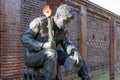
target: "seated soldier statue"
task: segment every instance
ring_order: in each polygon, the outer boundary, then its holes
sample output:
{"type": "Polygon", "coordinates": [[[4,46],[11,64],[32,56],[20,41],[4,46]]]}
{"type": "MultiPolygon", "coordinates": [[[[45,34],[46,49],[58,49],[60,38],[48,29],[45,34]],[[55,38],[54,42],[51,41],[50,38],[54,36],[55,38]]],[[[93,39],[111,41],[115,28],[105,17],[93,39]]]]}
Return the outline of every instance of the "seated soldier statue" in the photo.
{"type": "Polygon", "coordinates": [[[74,17],[73,11],[71,7],[66,4],[61,4],[57,9],[55,15],[51,17],[51,21],[53,22],[53,31],[54,37],[53,35],[54,41],[54,42],[48,40],[48,20],[46,16],[43,16],[35,18],[33,21],[31,21],[27,30],[22,36],[22,43],[25,49],[24,57],[24,61],[25,63],[28,67],[37,68],[41,68],[41,65],[43,68],[43,72],[44,80],[57,80],[56,77],[58,73],[57,67],[58,65],[62,65],[66,68],[71,70],[75,68],[78,70],[78,76],[81,77],[82,80],[91,80],[90,76],[89,75],[89,68],[88,66],[81,56],[77,48],[75,47],[66,34],[67,33],[65,28],[66,26],[74,17]],[[57,47],[59,44],[61,47],[60,49],[56,48],[52,49],[51,47],[57,47]]]}

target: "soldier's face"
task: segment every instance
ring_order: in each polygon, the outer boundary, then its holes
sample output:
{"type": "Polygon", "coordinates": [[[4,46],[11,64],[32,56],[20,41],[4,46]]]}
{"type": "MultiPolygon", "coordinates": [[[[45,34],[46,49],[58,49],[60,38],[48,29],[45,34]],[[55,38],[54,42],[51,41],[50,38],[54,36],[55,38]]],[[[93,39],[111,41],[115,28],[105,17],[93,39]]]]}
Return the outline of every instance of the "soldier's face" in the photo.
{"type": "Polygon", "coordinates": [[[59,14],[58,16],[58,20],[56,22],[58,28],[61,29],[65,27],[65,25],[69,23],[72,19],[72,17],[69,17],[65,14],[59,14]]]}

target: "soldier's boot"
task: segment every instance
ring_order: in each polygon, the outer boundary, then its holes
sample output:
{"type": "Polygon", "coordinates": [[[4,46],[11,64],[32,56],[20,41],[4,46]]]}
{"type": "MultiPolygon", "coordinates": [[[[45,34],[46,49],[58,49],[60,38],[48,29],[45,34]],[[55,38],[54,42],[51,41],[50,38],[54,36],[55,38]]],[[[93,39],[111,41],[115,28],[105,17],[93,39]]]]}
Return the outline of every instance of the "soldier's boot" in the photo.
{"type": "Polygon", "coordinates": [[[57,75],[56,80],[63,80],[61,75],[57,75]]]}
{"type": "Polygon", "coordinates": [[[90,76],[89,77],[89,72],[90,70],[88,66],[83,59],[81,68],[78,73],[79,78],[80,76],[82,80],[92,80],[90,76]]]}
{"type": "Polygon", "coordinates": [[[55,77],[56,79],[57,71],[57,55],[56,51],[52,50],[51,50],[47,52],[49,54],[47,55],[46,56],[46,57],[44,65],[44,77],[45,79],[43,80],[56,80],[55,77]]]}

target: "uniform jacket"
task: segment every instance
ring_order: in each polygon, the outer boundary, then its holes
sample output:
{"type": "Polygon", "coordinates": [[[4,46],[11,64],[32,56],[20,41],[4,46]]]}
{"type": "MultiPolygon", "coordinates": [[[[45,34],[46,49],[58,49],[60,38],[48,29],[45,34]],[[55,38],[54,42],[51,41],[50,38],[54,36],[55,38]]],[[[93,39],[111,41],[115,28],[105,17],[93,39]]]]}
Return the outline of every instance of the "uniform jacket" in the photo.
{"type": "MultiPolygon", "coordinates": [[[[48,30],[47,26],[48,22],[46,17],[44,16],[42,17],[35,18],[31,23],[30,23],[28,28],[26,32],[23,34],[22,39],[22,43],[25,48],[25,54],[26,56],[32,54],[33,54],[42,50],[42,45],[46,42],[48,41],[48,30]]],[[[59,44],[62,46],[63,50],[69,54],[70,54],[70,53],[73,47],[74,48],[75,48],[70,41],[69,38],[66,37],[65,34],[66,36],[65,31],[66,33],[65,29],[58,29],[53,21],[54,38],[55,43],[56,41],[56,46],[59,44]]]]}

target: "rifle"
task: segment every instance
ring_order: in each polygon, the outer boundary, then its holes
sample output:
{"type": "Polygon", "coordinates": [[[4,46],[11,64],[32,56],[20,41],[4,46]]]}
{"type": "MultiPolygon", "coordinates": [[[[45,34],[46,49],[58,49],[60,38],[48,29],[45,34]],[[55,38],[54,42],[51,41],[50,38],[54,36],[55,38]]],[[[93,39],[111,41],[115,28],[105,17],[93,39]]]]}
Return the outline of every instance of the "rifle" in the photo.
{"type": "MultiPolygon", "coordinates": [[[[52,11],[49,5],[48,5],[44,7],[42,13],[43,11],[43,14],[47,17],[48,21],[48,37],[49,35],[48,41],[52,42],[54,45],[55,45],[55,42],[53,38],[54,35],[53,30],[53,23],[51,19],[52,11]]],[[[52,46],[51,49],[54,49],[56,47],[54,46],[52,46]]]]}
{"type": "MultiPolygon", "coordinates": [[[[54,38],[53,29],[53,21],[51,19],[52,11],[49,6],[50,5],[46,6],[43,8],[43,14],[47,17],[48,21],[48,34],[49,38],[48,41],[52,42],[54,45],[54,46],[51,47],[51,49],[55,49],[55,40],[54,42],[53,36],[54,38]]],[[[60,76],[59,69],[59,65],[57,65],[57,72],[56,79],[59,80],[57,79],[62,80],[62,77],[60,76]]]]}

